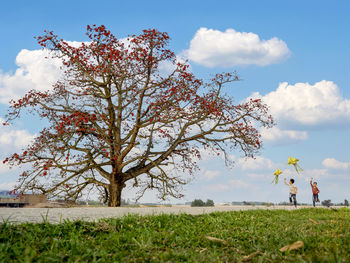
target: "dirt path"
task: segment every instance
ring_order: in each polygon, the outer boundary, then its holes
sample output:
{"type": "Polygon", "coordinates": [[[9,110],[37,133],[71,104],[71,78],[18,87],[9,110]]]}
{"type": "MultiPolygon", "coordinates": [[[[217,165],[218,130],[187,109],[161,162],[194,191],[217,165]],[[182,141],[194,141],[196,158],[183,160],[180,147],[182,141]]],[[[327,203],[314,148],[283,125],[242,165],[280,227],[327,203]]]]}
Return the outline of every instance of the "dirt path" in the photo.
{"type": "Polygon", "coordinates": [[[122,207],[117,208],[97,207],[85,207],[63,208],[0,208],[0,222],[7,221],[15,223],[28,222],[41,222],[46,221],[52,223],[60,223],[67,219],[71,221],[78,220],[95,221],[101,218],[108,218],[119,217],[131,214],[149,215],[166,213],[167,214],[176,214],[183,213],[195,215],[209,213],[217,211],[234,211],[254,209],[293,209],[295,208],[280,206],[276,207],[252,206],[227,206],[205,207],[174,206],[172,207],[140,207],[136,208],[122,207]]]}

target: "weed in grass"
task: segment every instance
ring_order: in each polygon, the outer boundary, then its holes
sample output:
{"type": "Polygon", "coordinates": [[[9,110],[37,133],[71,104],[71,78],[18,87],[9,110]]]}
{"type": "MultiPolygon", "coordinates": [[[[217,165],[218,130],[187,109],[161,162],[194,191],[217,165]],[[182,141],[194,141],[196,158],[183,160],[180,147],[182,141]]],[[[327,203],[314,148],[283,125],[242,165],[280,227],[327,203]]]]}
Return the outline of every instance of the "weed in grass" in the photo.
{"type": "Polygon", "coordinates": [[[48,220],[49,209],[47,209],[47,211],[45,215],[45,216],[41,214],[41,216],[44,224],[45,222],[45,224],[49,223],[48,220]]]}

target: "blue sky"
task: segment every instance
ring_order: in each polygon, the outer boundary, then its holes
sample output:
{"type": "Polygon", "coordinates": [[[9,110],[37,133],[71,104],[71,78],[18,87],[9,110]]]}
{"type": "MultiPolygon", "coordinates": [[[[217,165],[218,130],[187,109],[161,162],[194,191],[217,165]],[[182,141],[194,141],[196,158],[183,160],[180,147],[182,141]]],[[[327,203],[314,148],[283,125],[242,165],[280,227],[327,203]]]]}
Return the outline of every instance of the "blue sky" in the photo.
{"type": "MultiPolygon", "coordinates": [[[[185,1],[65,1],[57,2],[43,1],[5,1],[0,11],[0,33],[2,37],[0,52],[0,118],[5,116],[9,96],[22,95],[28,87],[45,88],[48,79],[56,75],[40,58],[40,48],[33,37],[42,34],[44,29],[51,30],[66,40],[85,41],[85,29],[87,24],[103,24],[119,37],[140,33],[143,28],[154,28],[168,32],[171,37],[170,47],[179,55],[188,59],[195,74],[204,79],[217,72],[237,70],[242,79],[226,88],[226,92],[238,102],[252,95],[260,97],[270,105],[278,125],[271,131],[262,131],[265,144],[260,156],[255,160],[244,160],[239,152],[232,152],[236,164],[232,170],[224,168],[222,160],[204,155],[201,168],[192,183],[185,187],[185,201],[197,198],[209,198],[217,202],[227,202],[237,200],[250,200],[278,202],[287,200],[288,189],[280,183],[276,186],[271,184],[275,168],[283,169],[287,178],[294,177],[299,188],[298,200],[302,202],[311,202],[311,191],[307,180],[312,176],[316,178],[319,184],[321,198],[339,202],[350,198],[350,159],[349,154],[350,110],[349,33],[350,19],[348,12],[350,5],[347,1],[185,1]],[[285,166],[288,156],[298,157],[305,171],[300,176],[285,166]]],[[[0,159],[15,149],[19,149],[37,132],[41,122],[28,116],[9,128],[0,127],[0,159]]],[[[17,179],[15,171],[9,171],[0,163],[0,188],[7,188],[17,179]]],[[[154,194],[148,193],[142,201],[155,201],[154,194]]],[[[132,190],[124,190],[125,198],[133,198],[132,190]]]]}

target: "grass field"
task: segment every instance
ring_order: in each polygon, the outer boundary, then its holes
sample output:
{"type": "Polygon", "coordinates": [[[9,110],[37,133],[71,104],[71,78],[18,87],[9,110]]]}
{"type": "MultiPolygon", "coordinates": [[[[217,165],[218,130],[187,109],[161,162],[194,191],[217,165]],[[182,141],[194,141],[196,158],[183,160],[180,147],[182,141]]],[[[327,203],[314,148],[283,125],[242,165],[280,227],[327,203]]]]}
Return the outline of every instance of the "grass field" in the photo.
{"type": "Polygon", "coordinates": [[[60,224],[51,224],[47,223],[35,224],[28,223],[17,225],[4,222],[0,225],[0,262],[243,262],[350,262],[350,210],[345,208],[336,210],[328,209],[300,209],[291,211],[279,210],[259,210],[224,212],[196,216],[188,215],[127,216],[122,218],[103,220],[96,223],[91,223],[80,221],[72,222],[66,221],[60,224]],[[299,249],[280,252],[280,248],[299,240],[305,244],[299,249]]]}

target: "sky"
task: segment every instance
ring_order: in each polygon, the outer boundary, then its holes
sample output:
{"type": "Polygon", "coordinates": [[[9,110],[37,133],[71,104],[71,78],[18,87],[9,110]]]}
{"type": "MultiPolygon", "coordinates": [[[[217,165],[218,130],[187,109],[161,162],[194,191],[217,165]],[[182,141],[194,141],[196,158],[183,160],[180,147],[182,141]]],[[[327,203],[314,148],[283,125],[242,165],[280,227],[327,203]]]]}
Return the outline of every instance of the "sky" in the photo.
{"type": "MultiPolygon", "coordinates": [[[[4,119],[10,98],[19,98],[31,89],[46,90],[58,78],[57,61],[48,61],[33,37],[42,35],[44,30],[52,30],[61,37],[70,41],[88,41],[85,32],[87,24],[104,25],[120,38],[139,33],[144,29],[153,28],[167,32],[171,36],[170,48],[179,56],[188,60],[194,73],[200,78],[207,79],[216,73],[236,70],[242,80],[225,87],[225,93],[235,98],[236,104],[250,97],[259,98],[268,104],[277,125],[271,130],[260,130],[264,143],[261,153],[254,159],[245,159],[240,152],[232,152],[231,157],[235,163],[233,169],[225,167],[223,159],[203,153],[200,169],[183,191],[185,197],[180,200],[169,199],[174,203],[191,201],[196,198],[211,199],[216,203],[236,201],[251,201],[282,202],[288,199],[288,187],[281,182],[276,185],[272,184],[274,170],[278,168],[283,170],[282,178],[294,178],[299,189],[297,201],[310,203],[312,195],[309,181],[312,176],[318,183],[321,200],[329,199],[338,203],[350,198],[350,95],[349,48],[350,36],[347,32],[350,25],[349,1],[262,1],[258,0],[234,1],[137,1],[86,1],[24,1],[4,1],[0,10],[0,111],[0,118],[4,119]],[[299,176],[286,162],[289,156],[300,159],[299,164],[304,169],[299,176]]],[[[0,127],[0,160],[26,146],[39,130],[43,123],[33,116],[27,115],[9,127],[0,127]]],[[[0,162],[0,190],[10,189],[16,182],[19,169],[10,170],[0,162]]],[[[157,202],[154,192],[148,192],[140,202],[157,202]]],[[[128,188],[122,193],[125,199],[133,199],[134,191],[128,188]]]]}

